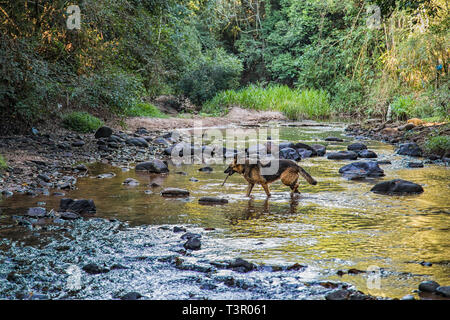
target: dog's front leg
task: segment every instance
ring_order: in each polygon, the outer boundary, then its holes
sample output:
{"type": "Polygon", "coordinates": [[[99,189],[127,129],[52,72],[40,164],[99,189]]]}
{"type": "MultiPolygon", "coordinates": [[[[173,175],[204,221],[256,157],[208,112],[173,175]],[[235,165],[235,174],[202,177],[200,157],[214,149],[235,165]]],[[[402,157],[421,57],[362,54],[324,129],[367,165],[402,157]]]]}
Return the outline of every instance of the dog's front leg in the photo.
{"type": "Polygon", "coordinates": [[[264,183],[265,184],[261,184],[267,196],[267,197],[271,197],[271,195],[268,184],[264,183]]]}
{"type": "Polygon", "coordinates": [[[254,186],[254,183],[249,183],[247,191],[247,197],[250,197],[250,195],[254,186]]]}

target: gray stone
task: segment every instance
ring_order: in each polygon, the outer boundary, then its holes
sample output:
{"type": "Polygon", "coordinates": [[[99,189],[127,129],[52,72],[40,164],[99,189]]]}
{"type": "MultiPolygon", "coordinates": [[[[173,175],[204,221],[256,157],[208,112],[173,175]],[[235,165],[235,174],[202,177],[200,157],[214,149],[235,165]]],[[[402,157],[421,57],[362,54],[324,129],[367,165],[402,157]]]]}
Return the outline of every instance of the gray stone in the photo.
{"type": "Polygon", "coordinates": [[[370,191],[377,193],[384,194],[416,194],[424,192],[422,186],[412,182],[400,179],[393,179],[395,180],[386,181],[376,184],[370,191]]]}
{"type": "Polygon", "coordinates": [[[423,292],[435,292],[438,287],[440,287],[439,283],[438,283],[434,281],[424,281],[419,284],[419,290],[423,292]]]}

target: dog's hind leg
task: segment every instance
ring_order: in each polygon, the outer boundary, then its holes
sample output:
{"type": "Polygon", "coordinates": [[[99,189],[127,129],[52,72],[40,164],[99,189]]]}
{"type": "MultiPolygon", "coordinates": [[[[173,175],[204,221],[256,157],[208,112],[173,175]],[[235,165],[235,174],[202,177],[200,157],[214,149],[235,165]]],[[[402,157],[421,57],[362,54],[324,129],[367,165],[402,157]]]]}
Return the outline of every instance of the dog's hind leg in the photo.
{"type": "Polygon", "coordinates": [[[267,197],[271,197],[271,195],[268,184],[264,183],[265,184],[261,184],[267,196],[267,197]]]}
{"type": "Polygon", "coordinates": [[[255,184],[253,183],[249,183],[247,190],[247,197],[250,197],[250,195],[255,184]]]}

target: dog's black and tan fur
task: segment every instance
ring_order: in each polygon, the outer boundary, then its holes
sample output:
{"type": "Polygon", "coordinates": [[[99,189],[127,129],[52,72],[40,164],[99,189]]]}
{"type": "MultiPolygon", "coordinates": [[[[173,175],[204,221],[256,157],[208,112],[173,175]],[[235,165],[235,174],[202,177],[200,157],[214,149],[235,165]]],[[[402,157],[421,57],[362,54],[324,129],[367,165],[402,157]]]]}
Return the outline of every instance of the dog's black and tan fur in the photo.
{"type": "Polygon", "coordinates": [[[255,164],[250,164],[248,159],[242,164],[238,163],[236,156],[233,161],[224,172],[230,175],[234,174],[236,172],[242,175],[247,181],[249,183],[247,191],[247,195],[249,197],[255,184],[260,184],[263,188],[267,196],[270,197],[271,195],[269,188],[269,184],[281,179],[283,184],[290,187],[292,191],[291,195],[301,192],[297,191],[299,186],[298,179],[300,175],[309,183],[313,185],[317,184],[317,181],[308,173],[294,161],[281,159],[277,160],[273,160],[265,165],[260,163],[259,161],[255,164]],[[273,165],[272,161],[278,161],[278,169],[276,173],[271,175],[265,175],[261,174],[261,167],[267,167],[273,165]]]}

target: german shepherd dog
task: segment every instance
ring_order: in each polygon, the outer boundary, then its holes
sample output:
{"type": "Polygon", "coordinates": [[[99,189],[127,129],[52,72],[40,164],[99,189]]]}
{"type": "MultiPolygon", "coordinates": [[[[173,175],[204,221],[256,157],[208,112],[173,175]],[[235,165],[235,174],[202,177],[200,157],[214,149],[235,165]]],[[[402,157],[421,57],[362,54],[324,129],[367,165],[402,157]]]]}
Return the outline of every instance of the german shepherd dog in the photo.
{"type": "Polygon", "coordinates": [[[224,172],[230,176],[236,172],[242,175],[248,181],[247,197],[249,197],[255,184],[260,184],[263,188],[267,196],[270,197],[271,195],[269,188],[269,184],[281,179],[283,184],[290,187],[292,191],[291,193],[291,197],[295,194],[301,193],[298,190],[299,185],[298,180],[300,174],[306,181],[312,185],[316,185],[317,181],[308,173],[294,161],[282,159],[272,160],[266,164],[262,164],[258,160],[256,164],[250,164],[247,158],[243,164],[237,164],[237,157],[235,157],[233,161],[224,172]],[[275,174],[265,175],[261,173],[261,168],[267,167],[271,167],[273,161],[279,162],[277,171],[275,174]]]}

